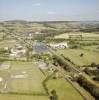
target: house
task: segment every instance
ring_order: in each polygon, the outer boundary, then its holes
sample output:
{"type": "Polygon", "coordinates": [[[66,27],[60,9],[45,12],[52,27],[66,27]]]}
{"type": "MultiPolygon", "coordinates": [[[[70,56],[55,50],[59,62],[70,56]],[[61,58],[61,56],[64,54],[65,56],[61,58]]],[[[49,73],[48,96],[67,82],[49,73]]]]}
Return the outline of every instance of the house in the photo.
{"type": "Polygon", "coordinates": [[[35,32],[35,35],[41,34],[45,34],[41,32],[36,31],[38,32],[35,32]]]}
{"type": "Polygon", "coordinates": [[[53,48],[57,48],[61,49],[68,48],[68,46],[67,42],[63,42],[59,43],[53,43],[48,45],[53,48]]]}
{"type": "Polygon", "coordinates": [[[25,55],[26,53],[26,49],[25,49],[20,45],[15,48],[12,48],[11,51],[10,57],[14,57],[18,58],[19,56],[19,58],[25,55]]]}

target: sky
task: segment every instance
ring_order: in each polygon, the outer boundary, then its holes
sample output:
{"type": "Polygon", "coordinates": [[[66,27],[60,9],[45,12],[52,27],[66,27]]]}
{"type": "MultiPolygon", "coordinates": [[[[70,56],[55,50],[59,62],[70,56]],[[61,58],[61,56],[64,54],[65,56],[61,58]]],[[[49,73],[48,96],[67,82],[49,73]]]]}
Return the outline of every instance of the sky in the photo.
{"type": "Polygon", "coordinates": [[[99,21],[99,0],[0,0],[0,21],[11,20],[19,20],[36,21],[90,21],[99,21]]]}

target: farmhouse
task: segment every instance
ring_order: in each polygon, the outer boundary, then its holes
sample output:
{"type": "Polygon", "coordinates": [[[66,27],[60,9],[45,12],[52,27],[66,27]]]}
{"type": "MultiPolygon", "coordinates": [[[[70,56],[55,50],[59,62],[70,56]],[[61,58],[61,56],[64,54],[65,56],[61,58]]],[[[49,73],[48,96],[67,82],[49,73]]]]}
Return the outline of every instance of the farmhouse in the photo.
{"type": "Polygon", "coordinates": [[[68,48],[68,46],[67,42],[60,42],[62,43],[57,43],[49,44],[50,47],[55,48],[60,48],[61,49],[68,48]]]}
{"type": "Polygon", "coordinates": [[[10,57],[18,57],[16,58],[24,56],[26,53],[26,48],[25,50],[22,46],[18,46],[15,48],[11,49],[11,52],[10,57]]]}
{"type": "Polygon", "coordinates": [[[41,34],[45,34],[41,32],[36,31],[38,32],[35,32],[35,35],[41,34]]]}

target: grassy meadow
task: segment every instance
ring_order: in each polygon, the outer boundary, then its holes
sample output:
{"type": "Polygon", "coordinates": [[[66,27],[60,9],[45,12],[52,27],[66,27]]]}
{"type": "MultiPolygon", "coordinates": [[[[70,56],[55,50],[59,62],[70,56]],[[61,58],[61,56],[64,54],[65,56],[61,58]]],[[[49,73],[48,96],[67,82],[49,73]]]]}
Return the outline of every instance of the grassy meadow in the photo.
{"type": "Polygon", "coordinates": [[[58,55],[59,54],[62,54],[66,57],[68,58],[76,64],[76,65],[81,66],[85,65],[89,65],[93,62],[96,62],[94,63],[99,64],[99,53],[97,52],[92,51],[88,50],[80,49],[66,49],[64,50],[57,50],[58,55]],[[80,55],[82,52],[84,54],[82,58],[80,55]]]}
{"type": "Polygon", "coordinates": [[[59,100],[66,100],[68,97],[68,100],[83,100],[83,98],[81,96],[72,86],[66,79],[62,78],[58,79],[51,79],[47,82],[47,86],[49,89],[50,92],[53,88],[54,89],[56,90],[56,94],[57,94],[59,100]]]}

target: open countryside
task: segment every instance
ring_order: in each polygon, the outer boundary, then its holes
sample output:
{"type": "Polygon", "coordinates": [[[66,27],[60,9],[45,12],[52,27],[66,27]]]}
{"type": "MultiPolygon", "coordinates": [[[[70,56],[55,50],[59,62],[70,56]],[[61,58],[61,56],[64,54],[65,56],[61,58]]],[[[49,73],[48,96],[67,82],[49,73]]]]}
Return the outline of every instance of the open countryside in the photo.
{"type": "Polygon", "coordinates": [[[0,0],[0,100],[99,100],[99,11],[99,0],[0,0]]]}
{"type": "MultiPolygon", "coordinates": [[[[59,36],[59,32],[57,36],[57,34],[52,32],[47,34],[41,32],[37,30],[37,31],[26,34],[21,34],[23,33],[17,35],[13,33],[13,37],[10,33],[7,32],[8,36],[4,37],[1,36],[0,47],[0,93],[1,91],[0,97],[5,100],[6,98],[15,100],[19,99],[24,99],[28,98],[36,100],[49,100],[54,90],[56,97],[60,100],[65,100],[66,96],[70,100],[82,100],[90,98],[94,100],[99,97],[93,92],[90,92],[90,86],[88,91],[79,82],[80,78],[83,77],[87,78],[91,82],[93,83],[89,83],[98,86],[98,72],[99,56],[99,52],[98,48],[99,44],[98,39],[98,32],[96,33],[92,32],[89,38],[88,37],[87,33],[82,32],[82,35],[77,32],[75,33],[77,34],[66,33],[71,37],[67,38],[64,37],[60,38],[61,37],[55,38],[55,37],[59,36]],[[23,35],[24,35],[25,38],[23,38],[23,35]],[[11,36],[11,39],[8,38],[11,36]],[[82,74],[79,73],[84,73],[84,75],[82,74]],[[53,33],[54,37],[52,35],[53,33]],[[97,40],[96,38],[97,35],[97,40]]],[[[42,25],[46,25],[44,23],[40,23],[47,31],[48,26],[44,26],[42,25]]],[[[13,23],[19,23],[23,26],[23,23],[14,21],[16,22],[13,23]]],[[[57,24],[66,23],[64,22],[57,22],[57,24]]],[[[15,32],[15,27],[17,26],[14,26],[14,28],[13,32],[15,32]]],[[[50,25],[54,26],[54,22],[50,25]]],[[[10,22],[8,22],[12,25],[14,24],[10,22]]],[[[24,23],[30,25],[28,24],[30,23],[26,22],[24,23]]],[[[39,24],[36,25],[37,29],[39,24]]],[[[49,25],[51,23],[45,23],[49,25]]],[[[36,23],[31,23],[34,24],[36,23]]],[[[3,27],[6,29],[4,26],[3,27]]],[[[5,33],[6,35],[6,30],[5,33]]],[[[87,82],[86,85],[87,87],[87,82]]]]}

